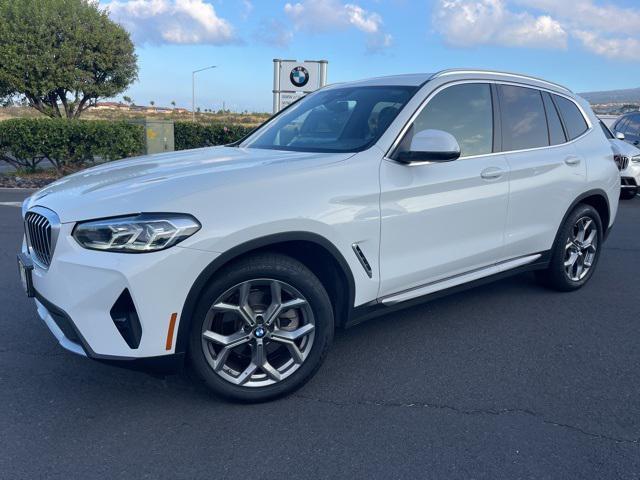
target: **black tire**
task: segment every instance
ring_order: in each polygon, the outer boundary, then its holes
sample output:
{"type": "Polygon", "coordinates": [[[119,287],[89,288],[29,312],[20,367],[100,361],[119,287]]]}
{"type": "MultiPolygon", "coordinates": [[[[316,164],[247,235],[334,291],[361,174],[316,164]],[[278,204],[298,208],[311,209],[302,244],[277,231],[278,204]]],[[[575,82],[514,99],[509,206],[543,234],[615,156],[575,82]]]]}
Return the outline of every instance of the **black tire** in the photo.
{"type": "Polygon", "coordinates": [[[274,253],[263,253],[249,256],[234,262],[217,273],[203,293],[195,310],[190,334],[189,349],[190,364],[198,376],[214,393],[228,399],[244,402],[258,402],[267,401],[290,393],[300,388],[312,377],[321,365],[332,342],[334,331],[334,318],[332,305],[329,296],[319,279],[302,263],[285,255],[274,253]],[[315,327],[313,342],[304,360],[293,373],[274,384],[263,386],[244,386],[233,384],[215,372],[207,359],[202,343],[202,333],[207,313],[214,302],[229,289],[246,281],[266,278],[274,279],[292,286],[303,296],[312,312],[315,327]]]}
{"type": "Polygon", "coordinates": [[[638,188],[625,188],[621,190],[620,195],[620,199],[625,200],[630,200],[634,198],[635,198],[638,193],[638,188]]]}
{"type": "Polygon", "coordinates": [[[536,272],[537,279],[546,287],[559,291],[565,292],[577,290],[585,285],[591,278],[597,266],[602,247],[603,239],[603,228],[601,219],[594,207],[584,204],[579,204],[569,215],[560,229],[558,233],[551,252],[551,258],[548,269],[536,272]],[[569,239],[574,226],[582,217],[587,217],[593,221],[597,230],[597,245],[595,255],[591,266],[585,276],[579,280],[573,280],[565,270],[565,256],[569,239]]]}

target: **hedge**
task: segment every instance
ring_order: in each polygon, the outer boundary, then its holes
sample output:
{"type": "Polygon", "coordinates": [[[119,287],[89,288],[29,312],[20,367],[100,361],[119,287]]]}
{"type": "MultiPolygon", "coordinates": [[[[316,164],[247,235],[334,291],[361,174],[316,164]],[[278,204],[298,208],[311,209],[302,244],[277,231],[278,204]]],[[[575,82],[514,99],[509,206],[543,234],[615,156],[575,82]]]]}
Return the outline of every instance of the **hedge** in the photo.
{"type": "Polygon", "coordinates": [[[175,144],[175,150],[181,150],[228,144],[240,139],[254,129],[249,127],[238,125],[234,125],[226,126],[218,124],[204,124],[188,122],[175,122],[174,126],[175,144]]]}
{"type": "Polygon", "coordinates": [[[11,119],[0,122],[0,158],[15,166],[33,172],[44,159],[49,159],[59,174],[78,169],[94,161],[97,157],[108,161],[138,155],[145,151],[144,127],[121,121],[87,121],[60,119],[11,119]]]}

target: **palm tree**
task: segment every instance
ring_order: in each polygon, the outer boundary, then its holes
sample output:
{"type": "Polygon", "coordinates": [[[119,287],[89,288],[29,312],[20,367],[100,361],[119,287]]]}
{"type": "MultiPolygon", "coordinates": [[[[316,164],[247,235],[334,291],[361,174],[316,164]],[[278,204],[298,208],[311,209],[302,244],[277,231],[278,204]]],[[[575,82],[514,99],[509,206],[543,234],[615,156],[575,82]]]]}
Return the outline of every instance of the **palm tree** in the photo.
{"type": "Polygon", "coordinates": [[[171,103],[172,106],[175,110],[176,105],[176,101],[174,100],[172,100],[171,103]]]}
{"type": "Polygon", "coordinates": [[[150,105],[153,107],[155,105],[155,101],[151,100],[153,101],[150,101],[150,105]]]}

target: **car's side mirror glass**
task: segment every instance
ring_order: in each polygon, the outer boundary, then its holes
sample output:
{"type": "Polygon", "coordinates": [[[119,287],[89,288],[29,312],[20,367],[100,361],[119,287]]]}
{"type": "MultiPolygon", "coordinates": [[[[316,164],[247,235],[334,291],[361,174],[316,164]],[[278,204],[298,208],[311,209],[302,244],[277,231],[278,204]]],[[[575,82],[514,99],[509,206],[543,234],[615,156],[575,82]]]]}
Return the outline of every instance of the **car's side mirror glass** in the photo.
{"type": "Polygon", "coordinates": [[[455,160],[459,158],[461,154],[460,146],[454,136],[444,131],[432,129],[428,129],[417,132],[413,137],[408,151],[401,151],[396,154],[396,160],[404,163],[423,162],[446,162],[455,160]]]}
{"type": "Polygon", "coordinates": [[[624,133],[620,132],[616,132],[615,135],[615,137],[619,140],[625,140],[625,136],[624,133]]]}

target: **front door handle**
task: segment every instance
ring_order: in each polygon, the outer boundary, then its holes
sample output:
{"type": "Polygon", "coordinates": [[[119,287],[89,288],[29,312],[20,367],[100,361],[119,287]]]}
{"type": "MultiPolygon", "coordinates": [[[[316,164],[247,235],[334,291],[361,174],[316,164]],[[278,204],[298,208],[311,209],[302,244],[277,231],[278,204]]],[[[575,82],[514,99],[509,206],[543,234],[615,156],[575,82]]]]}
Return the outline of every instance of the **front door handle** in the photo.
{"type": "Polygon", "coordinates": [[[571,155],[571,156],[566,157],[564,161],[565,163],[566,164],[570,166],[576,166],[580,164],[581,162],[581,158],[576,156],[571,155]]]}
{"type": "Polygon", "coordinates": [[[498,179],[504,175],[505,171],[502,169],[498,167],[491,167],[487,168],[481,172],[481,178],[482,178],[486,180],[493,180],[498,179]]]}

